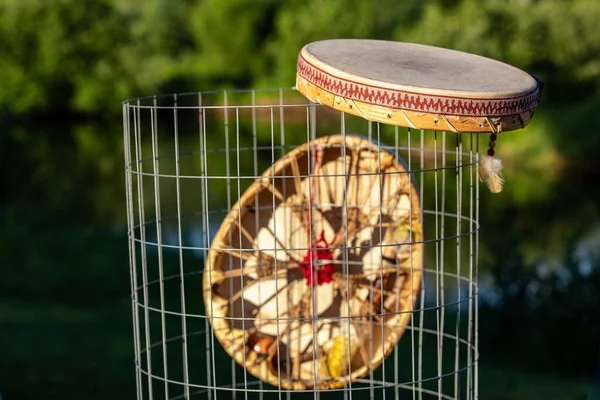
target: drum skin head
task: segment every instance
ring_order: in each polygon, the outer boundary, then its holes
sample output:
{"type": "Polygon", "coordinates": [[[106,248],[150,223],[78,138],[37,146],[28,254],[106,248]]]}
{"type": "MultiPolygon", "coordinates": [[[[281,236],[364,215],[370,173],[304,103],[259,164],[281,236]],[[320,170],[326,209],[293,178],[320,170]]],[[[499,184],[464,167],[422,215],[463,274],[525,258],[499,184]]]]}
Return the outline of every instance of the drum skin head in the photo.
{"type": "Polygon", "coordinates": [[[336,39],[310,43],[301,50],[298,58],[296,87],[308,99],[369,120],[418,129],[445,130],[456,132],[500,132],[522,128],[528,124],[539,101],[541,86],[533,76],[513,66],[491,59],[458,51],[410,43],[359,39],[336,39]]]}

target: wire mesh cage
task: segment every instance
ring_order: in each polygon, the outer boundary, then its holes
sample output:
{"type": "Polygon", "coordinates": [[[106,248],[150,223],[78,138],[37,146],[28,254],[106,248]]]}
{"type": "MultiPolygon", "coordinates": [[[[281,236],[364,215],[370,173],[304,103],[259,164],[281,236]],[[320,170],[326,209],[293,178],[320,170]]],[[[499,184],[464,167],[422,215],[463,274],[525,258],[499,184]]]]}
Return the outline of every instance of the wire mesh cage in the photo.
{"type": "Polygon", "coordinates": [[[124,133],[137,392],[140,399],[169,398],[317,398],[324,395],[342,398],[477,398],[477,263],[478,235],[478,135],[406,129],[371,121],[310,102],[293,89],[207,92],[142,98],[124,102],[124,133]]]}
{"type": "Polygon", "coordinates": [[[478,399],[478,295],[479,178],[495,193],[502,191],[501,162],[494,152],[499,133],[524,127],[530,121],[542,91],[539,79],[506,64],[465,53],[413,44],[363,40],[331,40],[308,44],[298,56],[296,89],[201,92],[134,99],[123,103],[127,198],[137,387],[138,399],[242,398],[413,398],[478,399]],[[490,133],[490,140],[479,157],[479,133],[490,133]]]}

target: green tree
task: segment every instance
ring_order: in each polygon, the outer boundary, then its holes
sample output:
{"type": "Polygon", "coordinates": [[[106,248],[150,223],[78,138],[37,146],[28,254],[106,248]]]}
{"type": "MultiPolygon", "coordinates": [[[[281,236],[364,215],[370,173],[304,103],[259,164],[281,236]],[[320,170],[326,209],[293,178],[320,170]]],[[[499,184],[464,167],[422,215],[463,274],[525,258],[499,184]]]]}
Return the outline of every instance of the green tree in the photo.
{"type": "Polygon", "coordinates": [[[144,7],[135,6],[134,1],[116,1],[34,0],[26,2],[6,0],[0,4],[0,81],[3,85],[0,94],[0,107],[12,113],[31,111],[74,112],[98,112],[104,110],[116,110],[120,101],[140,93],[150,93],[178,73],[178,60],[186,51],[186,25],[181,23],[186,13],[185,2],[178,2],[179,6],[160,0],[148,1],[144,7]]]}
{"type": "Polygon", "coordinates": [[[325,2],[317,0],[301,1],[292,0],[283,3],[277,15],[274,32],[267,42],[266,67],[257,82],[261,85],[276,86],[286,86],[295,84],[295,77],[297,57],[300,50],[307,43],[318,40],[341,38],[358,38],[391,39],[394,31],[397,27],[410,25],[419,14],[422,2],[417,0],[398,1],[390,0],[375,1],[367,0],[335,1],[325,2]]]}

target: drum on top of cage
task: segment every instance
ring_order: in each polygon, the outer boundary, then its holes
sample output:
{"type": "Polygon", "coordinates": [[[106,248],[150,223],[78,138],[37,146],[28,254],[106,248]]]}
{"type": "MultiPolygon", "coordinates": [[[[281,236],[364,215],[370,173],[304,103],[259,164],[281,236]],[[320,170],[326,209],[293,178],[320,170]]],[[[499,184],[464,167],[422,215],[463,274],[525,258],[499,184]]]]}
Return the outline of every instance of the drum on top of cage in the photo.
{"type": "Polygon", "coordinates": [[[489,148],[480,161],[480,180],[485,181],[493,193],[502,191],[501,162],[495,155],[496,141],[500,133],[523,128],[530,122],[540,98],[543,82],[538,78],[507,64],[487,58],[458,51],[416,44],[373,40],[346,39],[342,40],[328,40],[309,44],[302,49],[298,58],[297,89],[311,100],[372,121],[411,128],[460,133],[490,133],[489,148]]]}

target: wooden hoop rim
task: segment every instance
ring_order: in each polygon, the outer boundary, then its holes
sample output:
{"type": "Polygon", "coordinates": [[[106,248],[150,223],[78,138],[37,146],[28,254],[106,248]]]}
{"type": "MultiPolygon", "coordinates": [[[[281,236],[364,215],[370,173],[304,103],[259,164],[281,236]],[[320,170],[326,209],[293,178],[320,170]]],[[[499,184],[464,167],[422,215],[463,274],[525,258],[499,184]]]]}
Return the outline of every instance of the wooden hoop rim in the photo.
{"type": "MultiPolygon", "coordinates": [[[[432,88],[422,89],[420,93],[413,86],[406,89],[401,86],[360,76],[353,77],[348,73],[324,61],[310,52],[311,43],[302,49],[298,57],[297,69],[296,88],[310,100],[373,121],[418,129],[443,130],[455,132],[490,132],[495,133],[523,128],[529,123],[539,100],[541,88],[536,79],[530,76],[532,84],[522,92],[516,92],[512,95],[503,94],[494,97],[487,93],[487,97],[482,97],[475,92],[445,91],[432,88]]],[[[361,41],[336,40],[342,47],[345,42],[356,43],[361,41]]],[[[463,52],[467,60],[471,57],[483,58],[463,52]]],[[[413,45],[443,51],[449,51],[428,46],[413,45]]],[[[411,44],[401,43],[404,47],[411,44]]],[[[497,64],[497,61],[486,59],[497,64]]]]}
{"type": "MultiPolygon", "coordinates": [[[[270,359],[261,360],[251,354],[244,357],[244,353],[234,348],[248,339],[247,333],[230,327],[230,323],[226,318],[229,311],[221,312],[221,306],[227,305],[227,299],[215,294],[215,282],[223,271],[225,257],[223,251],[218,250],[231,246],[230,239],[232,229],[251,211],[257,195],[266,190],[264,179],[258,179],[244,193],[233,207],[220,227],[213,241],[205,266],[203,278],[203,288],[206,313],[213,328],[215,335],[228,354],[253,375],[275,386],[281,385],[282,388],[302,390],[313,388],[312,381],[285,379],[279,379],[276,371],[269,367],[270,359]]],[[[370,364],[373,369],[377,368],[392,351],[409,323],[419,293],[423,264],[423,249],[422,238],[412,238],[410,248],[410,269],[403,270],[406,274],[401,287],[398,287],[398,298],[413,299],[402,303],[389,320],[381,323],[376,329],[381,329],[382,323],[388,333],[385,338],[381,337],[380,350],[374,352],[370,364]]],[[[401,173],[408,173],[402,161],[394,158],[392,154],[377,146],[377,144],[363,137],[334,135],[320,138],[292,150],[269,168],[263,175],[267,179],[283,175],[293,167],[294,160],[300,160],[307,157],[314,147],[333,152],[345,146],[348,152],[357,149],[379,155],[380,159],[386,158],[391,168],[401,173]]],[[[400,188],[402,195],[408,195],[410,199],[410,209],[412,226],[422,227],[423,219],[417,190],[413,180],[408,178],[408,187],[400,188]]],[[[368,374],[370,370],[368,364],[352,370],[351,374],[335,379],[324,380],[318,384],[321,389],[339,388],[368,374]]]]}

